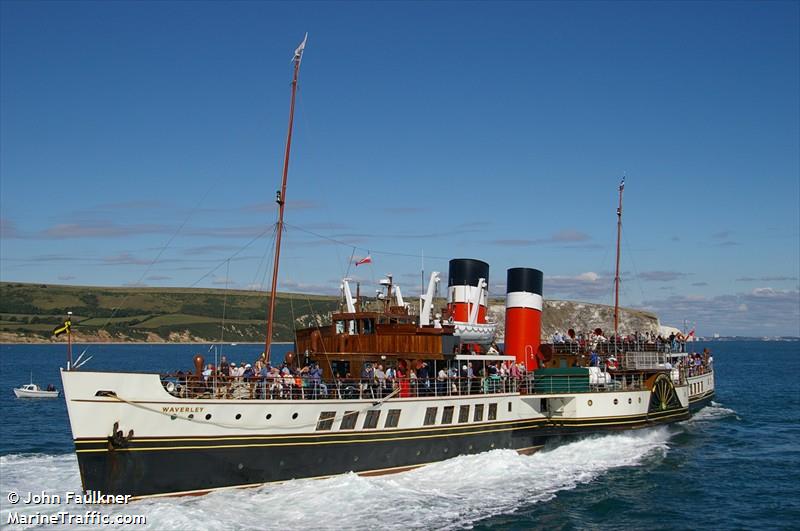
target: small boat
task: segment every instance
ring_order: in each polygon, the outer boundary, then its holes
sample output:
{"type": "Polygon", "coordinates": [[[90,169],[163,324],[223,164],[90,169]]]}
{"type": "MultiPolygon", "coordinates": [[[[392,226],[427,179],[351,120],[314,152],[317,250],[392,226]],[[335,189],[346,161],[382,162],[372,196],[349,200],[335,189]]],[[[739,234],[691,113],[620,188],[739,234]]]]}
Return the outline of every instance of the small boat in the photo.
{"type": "Polygon", "coordinates": [[[37,384],[31,383],[22,385],[20,388],[14,388],[14,393],[17,398],[55,398],[59,396],[59,390],[47,390],[41,389],[37,384]]]}
{"type": "Polygon", "coordinates": [[[55,398],[59,396],[59,391],[51,385],[46,389],[41,389],[38,385],[33,383],[32,378],[32,372],[31,374],[31,379],[29,384],[24,384],[19,387],[13,389],[14,393],[17,398],[55,398]]]}

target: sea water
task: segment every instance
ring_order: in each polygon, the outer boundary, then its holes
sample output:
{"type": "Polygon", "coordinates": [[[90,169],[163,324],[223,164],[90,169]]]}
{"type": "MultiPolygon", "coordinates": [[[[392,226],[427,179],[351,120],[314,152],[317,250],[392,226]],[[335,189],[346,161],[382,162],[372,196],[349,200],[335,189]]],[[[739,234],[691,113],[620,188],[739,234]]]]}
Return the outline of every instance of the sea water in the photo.
{"type": "MultiPolygon", "coordinates": [[[[94,506],[105,514],[142,514],[148,519],[146,525],[80,527],[84,529],[139,529],[222,530],[315,528],[320,529],[612,529],[627,528],[674,529],[795,528],[800,520],[800,342],[716,342],[707,344],[714,353],[717,388],[716,401],[685,422],[667,426],[559,441],[528,457],[504,450],[455,458],[401,474],[366,478],[351,473],[324,480],[299,480],[252,489],[219,492],[199,497],[163,498],[116,506],[94,506]]],[[[36,383],[59,385],[57,367],[63,364],[63,345],[3,345],[0,349],[0,403],[3,412],[0,433],[0,526],[5,527],[10,512],[55,514],[60,511],[86,512],[86,507],[64,503],[53,506],[10,505],[8,493],[80,491],[80,481],[63,400],[25,400],[13,398],[12,388],[28,381],[30,370],[36,383]]],[[[94,355],[86,368],[164,372],[191,368],[193,354],[200,353],[213,362],[214,351],[199,345],[112,345],[90,347],[86,355],[94,355]]],[[[222,349],[230,361],[251,363],[261,351],[258,345],[239,345],[222,349]]],[[[280,347],[280,357],[289,347],[280,347]]],[[[54,526],[27,526],[46,529],[54,526]]]]}

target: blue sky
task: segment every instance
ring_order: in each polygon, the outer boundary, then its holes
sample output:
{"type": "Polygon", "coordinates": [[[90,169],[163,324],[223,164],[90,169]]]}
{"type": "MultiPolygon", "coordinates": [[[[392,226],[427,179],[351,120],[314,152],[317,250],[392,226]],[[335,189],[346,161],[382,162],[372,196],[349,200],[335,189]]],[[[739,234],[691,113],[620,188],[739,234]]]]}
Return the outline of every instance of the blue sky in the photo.
{"type": "Polygon", "coordinates": [[[262,285],[270,269],[275,190],[279,188],[288,110],[291,53],[308,30],[309,41],[302,67],[290,176],[281,290],[333,293],[347,271],[369,285],[391,271],[409,294],[419,293],[421,253],[426,270],[446,271],[448,257],[475,257],[491,263],[491,292],[503,295],[506,268],[526,265],[545,271],[545,297],[612,303],[617,184],[626,174],[622,299],[625,305],[655,310],[667,324],[696,323],[700,334],[800,335],[800,69],[800,10],[798,2],[382,3],[0,2],[0,219],[0,276],[2,280],[97,285],[246,287],[262,285]],[[375,261],[354,271],[347,262],[370,253],[375,261]]]}

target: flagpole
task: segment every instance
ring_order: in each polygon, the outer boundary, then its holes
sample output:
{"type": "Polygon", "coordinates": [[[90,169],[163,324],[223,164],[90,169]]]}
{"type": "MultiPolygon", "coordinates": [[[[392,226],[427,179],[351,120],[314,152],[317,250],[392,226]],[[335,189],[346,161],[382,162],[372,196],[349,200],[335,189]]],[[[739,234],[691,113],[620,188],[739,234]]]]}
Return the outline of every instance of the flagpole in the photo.
{"type": "Polygon", "coordinates": [[[68,343],[67,354],[67,370],[72,370],[72,350],[71,327],[71,320],[72,312],[68,310],[67,315],[67,322],[69,325],[67,328],[68,343]]]}
{"type": "Polygon", "coordinates": [[[284,213],[286,201],[286,193],[293,125],[297,84],[300,65],[307,38],[307,33],[304,40],[296,50],[293,59],[294,65],[293,78],[291,84],[291,98],[289,119],[281,189],[278,194],[277,201],[279,208],[279,217],[276,228],[276,244],[268,314],[267,319],[267,329],[264,354],[266,363],[270,363],[270,354],[274,324],[277,283],[280,255],[284,213]]]}
{"type": "Polygon", "coordinates": [[[619,205],[617,211],[618,220],[617,227],[616,265],[615,282],[615,294],[614,317],[614,329],[615,343],[618,336],[619,306],[620,262],[620,246],[622,218],[623,197],[624,183],[624,176],[619,188],[619,205]]]}

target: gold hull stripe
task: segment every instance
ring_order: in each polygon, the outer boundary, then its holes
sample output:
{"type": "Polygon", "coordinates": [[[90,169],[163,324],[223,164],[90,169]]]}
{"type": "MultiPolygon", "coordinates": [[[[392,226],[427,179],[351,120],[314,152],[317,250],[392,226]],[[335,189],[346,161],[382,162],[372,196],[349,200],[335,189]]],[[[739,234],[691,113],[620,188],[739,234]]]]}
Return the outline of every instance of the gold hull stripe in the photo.
{"type": "MultiPolygon", "coordinates": [[[[487,423],[467,424],[458,424],[450,426],[432,426],[428,428],[392,429],[365,431],[346,430],[333,433],[292,434],[288,433],[277,435],[245,435],[237,437],[225,436],[204,436],[177,438],[146,437],[136,438],[137,441],[149,442],[154,441],[172,442],[213,441],[238,440],[278,440],[288,438],[306,438],[317,439],[322,438],[345,437],[355,435],[369,435],[383,432],[397,434],[426,432],[463,430],[483,426],[498,426],[516,424],[527,424],[547,422],[547,417],[487,423]]],[[[76,444],[107,443],[107,438],[101,439],[75,439],[76,444]]]]}
{"type": "MultiPolygon", "coordinates": [[[[112,450],[117,452],[146,451],[193,450],[239,448],[304,446],[326,444],[356,444],[376,442],[388,442],[408,440],[429,439],[448,437],[466,436],[489,433],[497,433],[524,429],[533,427],[527,424],[499,429],[476,430],[452,434],[435,434],[401,437],[387,437],[330,441],[315,441],[276,443],[183,446],[144,447],[140,448],[123,448],[112,450]]],[[[589,423],[577,423],[571,422],[564,424],[550,422],[547,427],[569,427],[612,426],[622,424],[647,423],[649,419],[645,417],[639,420],[613,421],[589,423]]],[[[658,421],[674,417],[684,416],[688,413],[688,409],[684,409],[679,412],[667,415],[661,415],[651,420],[658,421]]],[[[106,447],[98,449],[76,449],[76,453],[89,453],[110,452],[106,447]]],[[[162,442],[181,442],[180,438],[176,440],[163,439],[162,442]]]]}

